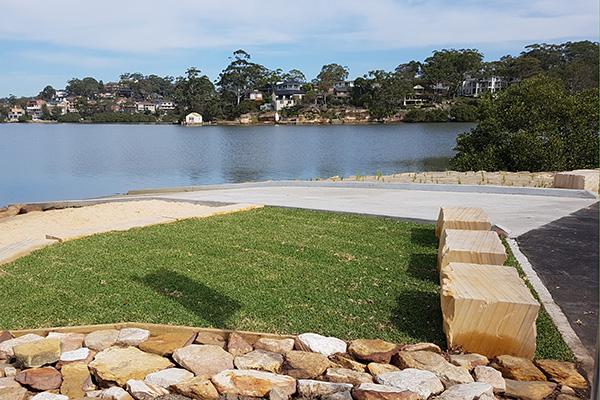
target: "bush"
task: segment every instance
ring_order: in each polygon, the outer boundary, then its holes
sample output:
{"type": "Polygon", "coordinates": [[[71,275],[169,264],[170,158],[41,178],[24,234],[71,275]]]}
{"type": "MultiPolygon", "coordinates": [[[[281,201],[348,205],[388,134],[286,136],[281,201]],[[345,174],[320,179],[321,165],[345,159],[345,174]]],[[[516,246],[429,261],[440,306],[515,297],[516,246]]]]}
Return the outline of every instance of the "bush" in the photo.
{"type": "Polygon", "coordinates": [[[452,106],[450,113],[450,115],[455,121],[460,122],[472,122],[478,120],[478,110],[476,106],[468,104],[461,103],[452,106]]]}
{"type": "Polygon", "coordinates": [[[498,95],[496,99],[489,97],[482,99],[480,106],[480,124],[468,133],[461,133],[457,139],[456,156],[450,160],[451,168],[461,171],[471,170],[504,171],[556,171],[586,168],[597,168],[599,164],[599,97],[597,88],[578,92],[567,91],[560,80],[542,76],[537,76],[523,81],[520,85],[511,87],[498,95]]]}
{"type": "Polygon", "coordinates": [[[156,117],[152,115],[142,114],[116,113],[112,112],[108,112],[106,113],[98,113],[91,116],[91,121],[97,123],[121,123],[125,122],[138,123],[149,123],[156,122],[156,117]]]}
{"type": "Polygon", "coordinates": [[[65,114],[64,114],[57,117],[57,121],[63,123],[69,123],[80,122],[81,118],[80,114],[76,112],[74,113],[70,112],[65,114]]]}
{"type": "Polygon", "coordinates": [[[448,121],[448,116],[446,112],[442,110],[437,109],[427,110],[418,109],[414,109],[407,112],[404,118],[404,122],[444,122],[448,121]]]}

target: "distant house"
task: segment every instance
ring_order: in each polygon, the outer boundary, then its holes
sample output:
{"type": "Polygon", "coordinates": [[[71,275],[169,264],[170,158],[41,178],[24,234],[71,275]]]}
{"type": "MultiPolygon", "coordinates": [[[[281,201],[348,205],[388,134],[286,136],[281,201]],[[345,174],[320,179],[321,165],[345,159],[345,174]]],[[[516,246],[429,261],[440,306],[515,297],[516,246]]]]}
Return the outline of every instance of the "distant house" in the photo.
{"type": "Polygon", "coordinates": [[[138,112],[146,112],[155,113],[157,109],[157,104],[153,102],[135,102],[136,106],[138,112]]]}
{"type": "Polygon", "coordinates": [[[201,114],[194,112],[192,112],[186,116],[185,123],[187,125],[202,124],[203,122],[203,118],[201,114]]]}
{"type": "Polygon", "coordinates": [[[30,100],[27,106],[27,113],[31,116],[33,120],[36,120],[41,119],[43,112],[42,113],[42,108],[46,103],[46,101],[39,99],[32,99],[34,100],[30,100]]]}
{"type": "Polygon", "coordinates": [[[409,94],[404,97],[403,104],[405,106],[415,106],[422,105],[424,102],[423,96],[424,92],[424,87],[420,85],[415,85],[413,88],[413,93],[409,94]]]}
{"type": "Polygon", "coordinates": [[[463,96],[476,97],[480,95],[485,92],[495,93],[507,87],[507,82],[499,77],[493,76],[484,79],[480,79],[468,77],[462,82],[461,86],[458,91],[458,94],[463,96]]]}
{"type": "Polygon", "coordinates": [[[290,108],[297,104],[298,101],[302,99],[306,92],[300,89],[304,82],[294,81],[286,81],[276,83],[276,88],[273,92],[272,97],[272,105],[274,110],[278,111],[284,108],[290,108]]]}
{"type": "Polygon", "coordinates": [[[164,111],[171,111],[175,109],[175,103],[171,101],[160,101],[158,105],[157,106],[158,109],[164,111]]]}
{"type": "Polygon", "coordinates": [[[338,81],[334,82],[330,90],[336,98],[340,100],[349,99],[351,96],[351,88],[354,87],[354,81],[352,80],[350,81],[338,81]]]}
{"type": "Polygon", "coordinates": [[[263,93],[255,89],[254,90],[246,92],[246,93],[245,97],[250,100],[257,101],[262,101],[263,99],[263,93]]]}
{"type": "Polygon", "coordinates": [[[18,121],[19,117],[23,115],[24,115],[25,111],[21,106],[14,106],[9,109],[9,111],[7,119],[8,122],[14,122],[18,121]]]}

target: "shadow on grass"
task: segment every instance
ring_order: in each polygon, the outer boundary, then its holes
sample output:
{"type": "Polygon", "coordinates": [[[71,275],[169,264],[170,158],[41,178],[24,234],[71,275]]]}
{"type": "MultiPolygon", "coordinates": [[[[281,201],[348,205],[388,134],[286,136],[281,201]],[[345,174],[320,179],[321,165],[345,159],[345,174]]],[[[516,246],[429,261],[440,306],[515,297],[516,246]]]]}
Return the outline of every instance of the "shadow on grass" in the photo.
{"type": "Polygon", "coordinates": [[[412,254],[410,257],[407,268],[407,273],[413,277],[413,278],[434,283],[439,285],[439,275],[437,271],[437,256],[434,254],[412,254]]]}
{"type": "Polygon", "coordinates": [[[227,321],[235,312],[241,308],[241,304],[235,300],[218,292],[202,283],[173,271],[165,269],[160,270],[142,277],[137,278],[138,281],[151,288],[158,294],[169,298],[183,306],[211,324],[215,328],[223,329],[228,328],[227,321]]]}
{"type": "Polygon", "coordinates": [[[431,342],[442,346],[446,346],[446,340],[443,331],[443,322],[439,295],[435,293],[430,293],[417,290],[408,290],[397,298],[397,307],[392,314],[390,319],[397,329],[419,342],[431,342]]]}
{"type": "Polygon", "coordinates": [[[438,239],[435,235],[435,227],[432,225],[426,225],[414,227],[410,229],[411,243],[422,246],[427,247],[437,248],[438,244],[438,239]]]}

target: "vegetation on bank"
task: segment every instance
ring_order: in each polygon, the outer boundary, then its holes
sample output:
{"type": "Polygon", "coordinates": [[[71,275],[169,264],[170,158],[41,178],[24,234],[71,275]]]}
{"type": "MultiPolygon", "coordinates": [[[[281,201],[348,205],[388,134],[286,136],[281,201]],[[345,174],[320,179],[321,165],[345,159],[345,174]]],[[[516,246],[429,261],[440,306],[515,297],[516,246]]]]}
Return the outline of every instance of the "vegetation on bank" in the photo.
{"type": "MultiPolygon", "coordinates": [[[[127,231],[102,234],[54,245],[3,266],[0,290],[8,300],[0,311],[0,329],[10,329],[135,321],[294,334],[312,331],[345,339],[378,338],[399,343],[430,342],[445,345],[439,295],[440,288],[436,266],[438,241],[431,226],[369,217],[266,207],[246,212],[182,221],[127,231]]],[[[571,360],[572,355],[546,313],[541,311],[538,323],[538,357],[571,360]]],[[[517,265],[511,256],[509,265],[517,265]]]]}

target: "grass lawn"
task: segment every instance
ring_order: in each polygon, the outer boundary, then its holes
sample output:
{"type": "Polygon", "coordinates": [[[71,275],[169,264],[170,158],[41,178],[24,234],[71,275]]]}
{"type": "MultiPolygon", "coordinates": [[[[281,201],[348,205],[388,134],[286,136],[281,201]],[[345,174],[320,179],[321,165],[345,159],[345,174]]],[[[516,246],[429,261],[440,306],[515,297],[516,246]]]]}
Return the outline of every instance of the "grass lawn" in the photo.
{"type": "MultiPolygon", "coordinates": [[[[4,301],[0,310],[0,329],[12,329],[124,322],[145,322],[295,334],[312,331],[345,339],[378,338],[399,343],[432,342],[445,346],[439,297],[439,282],[436,267],[438,241],[431,226],[358,216],[266,207],[250,211],[98,235],[54,245],[4,266],[0,272],[0,292],[4,301]]],[[[538,320],[538,357],[571,360],[572,355],[546,314],[542,311],[538,320]]],[[[517,264],[512,256],[508,263],[517,264]]]]}

